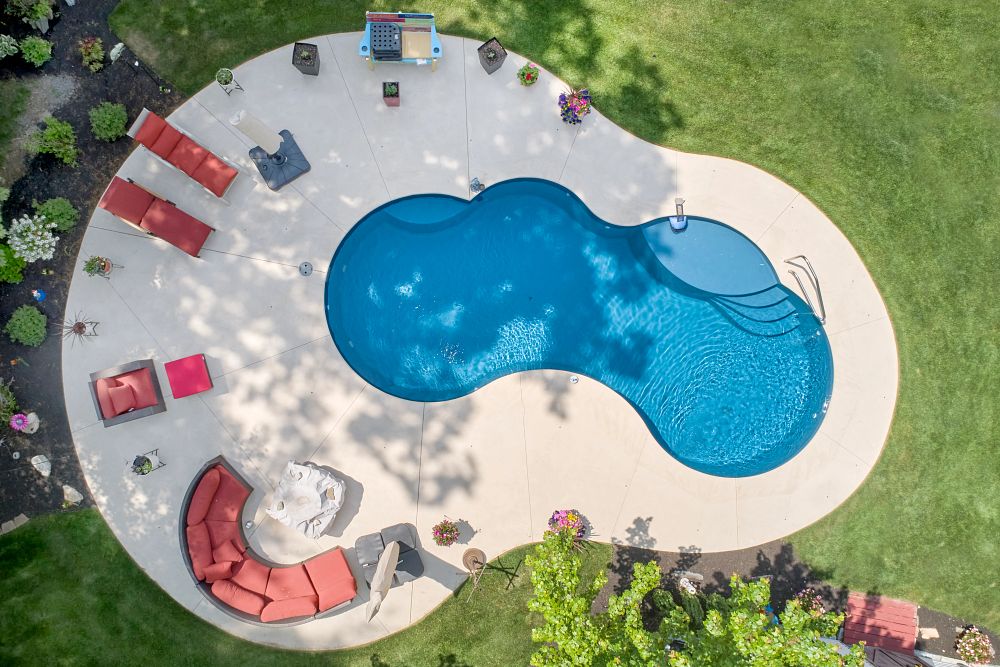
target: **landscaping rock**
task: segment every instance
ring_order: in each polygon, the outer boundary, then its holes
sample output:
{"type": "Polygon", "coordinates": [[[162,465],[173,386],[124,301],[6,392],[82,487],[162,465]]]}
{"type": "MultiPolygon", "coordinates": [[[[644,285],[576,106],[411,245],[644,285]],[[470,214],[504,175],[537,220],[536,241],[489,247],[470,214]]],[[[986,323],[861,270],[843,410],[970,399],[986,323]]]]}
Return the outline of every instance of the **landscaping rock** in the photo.
{"type": "Polygon", "coordinates": [[[31,463],[36,470],[44,477],[47,478],[51,472],[51,463],[45,455],[36,455],[31,458],[31,463]]]}
{"type": "Polygon", "coordinates": [[[64,501],[66,504],[77,505],[83,500],[83,495],[70,485],[63,485],[64,501]]]}

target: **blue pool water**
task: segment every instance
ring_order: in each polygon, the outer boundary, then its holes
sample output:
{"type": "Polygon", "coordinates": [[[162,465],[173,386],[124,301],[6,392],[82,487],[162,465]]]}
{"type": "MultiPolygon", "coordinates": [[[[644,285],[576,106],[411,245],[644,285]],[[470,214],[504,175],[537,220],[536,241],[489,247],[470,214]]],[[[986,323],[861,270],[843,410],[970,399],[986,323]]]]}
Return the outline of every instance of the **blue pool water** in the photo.
{"type": "Polygon", "coordinates": [[[811,439],[823,417],[832,385],[832,362],[827,338],[805,303],[778,283],[773,267],[753,243],[725,224],[689,216],[688,230],[675,235],[664,218],[636,227],[617,227],[597,218],[573,193],[550,181],[518,178],[492,186],[470,202],[443,195],[421,195],[397,200],[372,211],[348,233],[331,261],[326,286],[327,317],[333,339],[346,360],[367,382],[390,394],[416,401],[440,401],[460,397],[502,376],[527,369],[562,369],[597,379],[632,403],[663,447],[684,464],[711,475],[738,477],[761,473],[788,461],[811,439]]]}

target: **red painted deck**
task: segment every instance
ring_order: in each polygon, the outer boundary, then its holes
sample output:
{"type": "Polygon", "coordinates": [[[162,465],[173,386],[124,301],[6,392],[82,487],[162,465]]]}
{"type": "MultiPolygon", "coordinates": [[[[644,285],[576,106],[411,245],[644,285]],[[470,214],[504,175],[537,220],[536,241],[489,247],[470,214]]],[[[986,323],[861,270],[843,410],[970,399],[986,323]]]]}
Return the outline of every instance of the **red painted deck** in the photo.
{"type": "Polygon", "coordinates": [[[843,640],[845,644],[854,644],[864,640],[868,646],[906,653],[912,655],[914,650],[917,628],[916,605],[903,601],[877,596],[871,597],[858,593],[850,593],[848,600],[847,616],[845,620],[843,640]]]}

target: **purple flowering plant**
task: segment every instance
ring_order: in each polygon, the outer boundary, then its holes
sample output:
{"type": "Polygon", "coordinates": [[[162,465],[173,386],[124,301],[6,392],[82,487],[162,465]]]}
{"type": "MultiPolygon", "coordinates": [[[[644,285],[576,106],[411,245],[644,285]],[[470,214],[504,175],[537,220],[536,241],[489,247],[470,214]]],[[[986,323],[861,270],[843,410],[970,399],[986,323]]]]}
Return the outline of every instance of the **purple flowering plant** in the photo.
{"type": "Polygon", "coordinates": [[[574,532],[575,539],[579,540],[583,538],[586,531],[586,526],[580,511],[573,509],[563,509],[554,511],[548,522],[549,531],[557,532],[568,529],[574,532]]]}
{"type": "Polygon", "coordinates": [[[432,534],[434,542],[439,546],[450,546],[456,542],[459,538],[460,533],[458,523],[447,518],[445,518],[437,524],[432,527],[432,534]]]}
{"type": "Polygon", "coordinates": [[[814,616],[823,615],[825,611],[823,604],[822,597],[815,592],[812,588],[806,587],[796,593],[794,599],[799,602],[801,608],[808,613],[814,616]]]}
{"type": "Polygon", "coordinates": [[[24,431],[28,424],[28,417],[23,413],[17,413],[11,416],[9,424],[12,429],[16,431],[24,431]]]}
{"type": "Polygon", "coordinates": [[[563,122],[570,124],[580,124],[584,116],[590,113],[591,109],[591,96],[588,89],[582,89],[578,91],[573,90],[560,94],[558,101],[563,122]]]}

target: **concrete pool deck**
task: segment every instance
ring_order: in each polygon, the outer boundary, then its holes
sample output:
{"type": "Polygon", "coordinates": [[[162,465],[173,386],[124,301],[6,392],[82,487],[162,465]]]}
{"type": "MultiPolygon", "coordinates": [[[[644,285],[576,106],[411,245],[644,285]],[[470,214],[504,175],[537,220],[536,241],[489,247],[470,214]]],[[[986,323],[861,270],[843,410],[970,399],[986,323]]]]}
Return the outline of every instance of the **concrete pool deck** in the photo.
{"type": "Polygon", "coordinates": [[[291,648],[330,649],[364,644],[413,624],[440,604],[466,578],[460,558],[467,545],[482,548],[490,558],[541,537],[552,510],[577,507],[593,525],[593,539],[659,549],[721,551],[751,546],[787,535],[823,517],[851,495],[876,463],[890,427],[899,380],[896,347],[889,316],[872,279],[848,240],[808,199],[777,178],[741,162],[674,151],[638,140],[595,111],[579,127],[562,124],[554,99],[566,86],[543,70],[539,85],[523,89],[513,75],[524,59],[511,52],[500,71],[489,77],[479,65],[474,40],[442,36],[445,54],[435,73],[428,67],[379,65],[373,73],[356,54],[360,32],[315,38],[323,65],[319,77],[304,77],[290,65],[291,44],[233,68],[244,91],[227,96],[214,82],[179,108],[169,119],[243,170],[224,205],[141,149],[133,152],[119,170],[216,228],[198,260],[137,232],[101,209],[95,210],[83,241],[66,309],[100,322],[99,337],[63,349],[64,393],[71,429],[89,487],[106,521],[136,562],[179,603],[218,627],[249,640],[291,648]],[[637,413],[620,396],[593,380],[553,370],[506,376],[459,400],[417,404],[389,396],[363,382],[343,361],[329,336],[323,306],[325,270],[343,235],[370,209],[402,195],[437,192],[468,198],[471,177],[490,184],[522,175],[551,179],[575,191],[594,213],[615,224],[637,224],[674,212],[674,197],[685,197],[687,213],[725,221],[759,244],[789,288],[799,291],[782,260],[807,254],[822,280],[835,380],[828,413],[811,444],[785,465],[756,477],[730,479],[707,476],[684,466],[660,448],[637,413]],[[365,585],[349,609],[335,616],[288,628],[246,624],[221,612],[196,589],[181,556],[177,527],[183,494],[204,462],[221,453],[256,486],[243,518],[254,522],[250,541],[260,553],[277,562],[294,562],[342,544],[352,561],[355,538],[401,521],[416,525],[427,575],[391,592],[372,624],[364,621],[365,585]],[[311,541],[267,518],[263,508],[289,458],[331,466],[348,482],[346,503],[327,536],[311,541]],[[142,357],[155,359],[168,411],[105,430],[97,419],[87,388],[88,373],[142,357]],[[277,193],[268,190],[246,156],[250,144],[228,120],[244,108],[275,129],[291,129],[313,170],[277,193]],[[200,352],[206,354],[215,388],[177,401],[171,397],[162,363],[200,352]],[[444,516],[466,520],[464,544],[441,549],[430,538],[430,527],[444,516]],[[133,456],[157,447],[166,466],[141,479],[127,470],[133,456]],[[78,272],[90,254],[109,256],[118,266],[107,281],[78,272]],[[399,80],[402,106],[390,109],[381,102],[381,81],[399,80]],[[317,270],[303,278],[296,267],[305,260],[317,270]]]}

